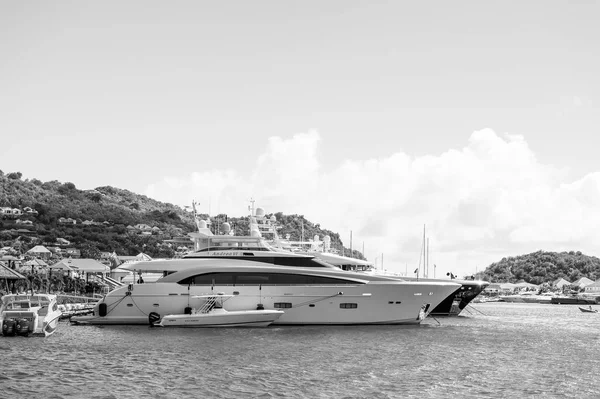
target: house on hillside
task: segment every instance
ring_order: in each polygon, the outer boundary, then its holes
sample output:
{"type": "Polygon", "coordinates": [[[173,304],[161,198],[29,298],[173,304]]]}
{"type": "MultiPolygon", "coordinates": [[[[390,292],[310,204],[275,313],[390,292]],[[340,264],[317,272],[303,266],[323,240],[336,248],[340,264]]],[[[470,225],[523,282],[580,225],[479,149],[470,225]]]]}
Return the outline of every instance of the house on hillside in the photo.
{"type": "Polygon", "coordinates": [[[150,232],[152,231],[152,227],[146,224],[138,224],[133,227],[139,231],[144,232],[150,232]]]}
{"type": "Polygon", "coordinates": [[[30,215],[37,215],[38,213],[38,211],[32,208],[28,207],[24,207],[23,212],[30,215]]]}
{"type": "Polygon", "coordinates": [[[162,240],[164,244],[171,248],[176,248],[179,252],[179,249],[183,247],[185,251],[193,250],[195,245],[194,241],[188,236],[178,236],[180,237],[175,237],[171,239],[162,240]]]}
{"type": "Polygon", "coordinates": [[[65,246],[70,245],[70,241],[67,240],[63,238],[57,238],[56,243],[56,245],[63,246],[65,246]]]}
{"type": "Polygon", "coordinates": [[[515,289],[516,285],[511,283],[490,283],[484,290],[484,292],[488,293],[505,294],[512,293],[515,289]]]}
{"type": "Polygon", "coordinates": [[[26,252],[27,254],[35,257],[41,259],[49,259],[53,253],[45,247],[41,245],[37,245],[26,252]]]}
{"type": "Polygon", "coordinates": [[[51,269],[62,270],[66,272],[72,272],[74,275],[82,278],[87,275],[97,273],[107,274],[110,270],[109,267],[93,259],[64,259],[48,267],[51,269]]]}
{"type": "Polygon", "coordinates": [[[27,226],[33,226],[33,222],[29,220],[23,220],[19,219],[14,222],[18,225],[27,226]]]}
{"type": "Polygon", "coordinates": [[[16,253],[15,249],[11,246],[7,246],[0,248],[0,253],[5,254],[16,254],[16,253]]]}
{"type": "Polygon", "coordinates": [[[57,255],[61,255],[63,251],[60,247],[54,246],[48,246],[47,249],[53,254],[57,255]]]}
{"type": "Polygon", "coordinates": [[[76,220],[71,218],[66,218],[62,217],[58,219],[58,223],[64,225],[76,224],[76,220]]]}
{"type": "Polygon", "coordinates": [[[563,278],[560,278],[552,282],[552,286],[557,288],[562,289],[563,287],[571,285],[571,283],[563,278]]]}
{"type": "Polygon", "coordinates": [[[585,285],[584,292],[585,294],[594,295],[600,295],[600,279],[599,279],[594,282],[593,283],[586,286],[585,285]]]}
{"type": "Polygon", "coordinates": [[[65,255],[72,258],[80,258],[81,254],[79,249],[73,248],[67,248],[65,251],[65,255]]]}
{"type": "Polygon", "coordinates": [[[93,220],[86,220],[81,223],[84,226],[97,226],[102,224],[93,220]]]}
{"type": "Polygon", "coordinates": [[[586,277],[581,277],[581,278],[577,280],[571,284],[572,287],[580,289],[584,288],[589,285],[594,283],[594,281],[586,277]]]}
{"type": "Polygon", "coordinates": [[[22,214],[20,210],[15,208],[5,207],[0,207],[0,214],[2,218],[7,219],[16,218],[22,214]]]}

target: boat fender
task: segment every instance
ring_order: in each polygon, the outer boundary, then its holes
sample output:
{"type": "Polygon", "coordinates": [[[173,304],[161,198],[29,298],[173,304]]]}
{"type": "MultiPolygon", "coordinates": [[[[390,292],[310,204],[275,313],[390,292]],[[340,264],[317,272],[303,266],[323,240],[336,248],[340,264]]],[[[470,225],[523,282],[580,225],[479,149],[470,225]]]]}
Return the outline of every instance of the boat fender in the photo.
{"type": "Polygon", "coordinates": [[[257,306],[256,310],[264,310],[264,305],[262,303],[258,303],[260,304],[257,304],[257,306]]]}
{"type": "Polygon", "coordinates": [[[29,335],[30,325],[28,320],[26,319],[18,319],[16,323],[16,332],[18,335],[25,336],[29,335]]]}
{"type": "Polygon", "coordinates": [[[161,318],[159,314],[155,312],[151,312],[148,317],[149,324],[151,327],[158,323],[159,323],[161,318]]]}
{"type": "Polygon", "coordinates": [[[192,308],[188,306],[189,307],[185,307],[184,312],[184,314],[189,315],[193,314],[192,313],[192,308]]]}
{"type": "Polygon", "coordinates": [[[104,303],[100,303],[98,307],[98,312],[100,317],[103,317],[107,315],[107,304],[103,302],[104,303]]]}
{"type": "Polygon", "coordinates": [[[2,326],[2,334],[5,336],[14,336],[16,331],[15,330],[15,326],[16,322],[15,319],[11,318],[3,321],[2,326]]]}

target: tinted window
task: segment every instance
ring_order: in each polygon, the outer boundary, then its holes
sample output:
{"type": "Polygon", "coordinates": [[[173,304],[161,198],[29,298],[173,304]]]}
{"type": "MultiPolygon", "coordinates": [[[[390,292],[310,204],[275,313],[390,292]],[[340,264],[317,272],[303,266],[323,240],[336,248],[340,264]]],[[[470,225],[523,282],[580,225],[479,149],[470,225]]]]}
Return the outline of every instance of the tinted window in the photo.
{"type": "Polygon", "coordinates": [[[225,272],[223,273],[211,273],[192,276],[180,281],[179,284],[184,285],[280,285],[335,285],[346,284],[357,285],[362,283],[336,278],[317,276],[312,276],[297,274],[269,273],[253,273],[249,272],[233,273],[225,272]]]}
{"type": "Polygon", "coordinates": [[[186,285],[234,285],[234,276],[230,273],[209,273],[207,274],[202,274],[189,277],[179,282],[179,284],[186,285]]]}

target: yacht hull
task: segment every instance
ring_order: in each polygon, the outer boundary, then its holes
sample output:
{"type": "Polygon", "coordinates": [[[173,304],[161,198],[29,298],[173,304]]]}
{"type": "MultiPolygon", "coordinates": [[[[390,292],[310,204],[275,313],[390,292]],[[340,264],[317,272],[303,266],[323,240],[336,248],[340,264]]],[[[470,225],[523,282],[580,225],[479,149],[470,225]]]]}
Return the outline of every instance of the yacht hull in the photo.
{"type": "Polygon", "coordinates": [[[246,311],[257,308],[259,304],[266,310],[284,310],[283,314],[272,323],[278,325],[347,325],[370,324],[419,324],[441,300],[457,289],[457,285],[442,285],[422,283],[404,283],[398,282],[385,284],[365,284],[353,286],[305,287],[266,287],[196,286],[188,287],[172,283],[158,283],[137,285],[130,291],[125,287],[116,290],[109,294],[96,307],[92,315],[70,317],[73,324],[149,324],[148,314],[155,312],[162,316],[185,313],[185,308],[190,306],[190,297],[196,295],[206,295],[217,291],[235,297],[226,304],[227,311],[246,311]],[[106,314],[101,316],[100,306],[104,303],[106,314]]]}
{"type": "Polygon", "coordinates": [[[460,285],[450,281],[406,281],[378,276],[369,276],[335,269],[270,266],[246,260],[218,259],[156,261],[137,265],[142,271],[144,267],[156,270],[177,270],[154,283],[130,285],[116,289],[108,294],[95,306],[93,314],[88,316],[74,316],[69,320],[76,324],[153,324],[149,317],[152,312],[159,316],[187,314],[191,308],[198,308],[201,298],[218,295],[231,296],[223,307],[226,311],[273,310],[285,312],[272,323],[282,325],[343,325],[366,324],[418,324],[445,298],[459,289],[460,285]]]}

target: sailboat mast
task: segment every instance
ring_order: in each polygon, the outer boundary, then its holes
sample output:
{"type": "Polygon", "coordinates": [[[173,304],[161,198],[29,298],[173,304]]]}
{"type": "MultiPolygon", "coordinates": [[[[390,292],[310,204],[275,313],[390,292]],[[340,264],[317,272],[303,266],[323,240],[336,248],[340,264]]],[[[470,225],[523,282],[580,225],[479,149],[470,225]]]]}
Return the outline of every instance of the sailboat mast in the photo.
{"type": "Polygon", "coordinates": [[[427,237],[427,276],[425,277],[429,278],[429,237],[427,237]]]}
{"type": "MultiPolygon", "coordinates": [[[[422,252],[423,260],[423,267],[424,269],[423,274],[425,277],[426,267],[425,269],[426,257],[426,226],[424,223],[423,234],[423,239],[422,243],[423,253],[422,252]]],[[[418,272],[417,276],[418,278],[418,274],[419,274],[418,272]]]]}

